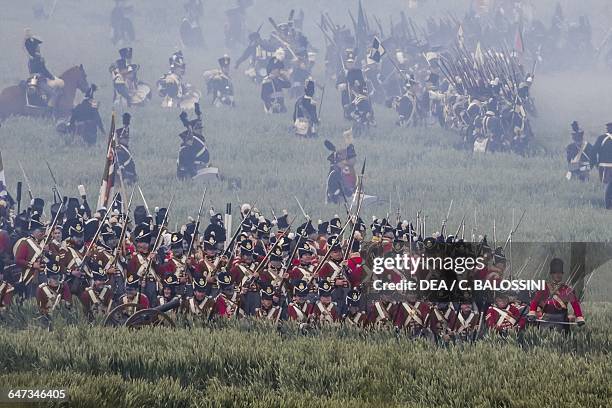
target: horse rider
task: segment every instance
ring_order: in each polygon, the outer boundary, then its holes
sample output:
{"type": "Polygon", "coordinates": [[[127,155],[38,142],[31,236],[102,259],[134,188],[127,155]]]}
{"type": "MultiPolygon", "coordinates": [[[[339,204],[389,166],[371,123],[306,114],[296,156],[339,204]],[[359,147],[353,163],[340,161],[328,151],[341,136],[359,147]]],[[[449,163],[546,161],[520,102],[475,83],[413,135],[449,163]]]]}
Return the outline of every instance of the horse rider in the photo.
{"type": "Polygon", "coordinates": [[[45,59],[42,57],[40,49],[41,40],[32,34],[31,29],[26,29],[24,45],[28,55],[28,66],[30,77],[27,81],[27,106],[33,106],[54,108],[61,91],[64,86],[64,81],[56,77],[50,72],[46,66],[45,59]],[[32,97],[39,100],[39,104],[32,104],[32,97]]]}

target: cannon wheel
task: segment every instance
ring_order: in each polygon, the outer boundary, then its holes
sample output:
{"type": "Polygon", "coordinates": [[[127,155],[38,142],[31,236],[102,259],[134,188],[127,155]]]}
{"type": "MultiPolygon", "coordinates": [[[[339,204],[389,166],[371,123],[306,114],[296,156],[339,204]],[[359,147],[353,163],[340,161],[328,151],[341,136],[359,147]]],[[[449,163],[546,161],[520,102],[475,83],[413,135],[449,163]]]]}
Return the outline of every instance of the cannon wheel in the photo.
{"type": "Polygon", "coordinates": [[[127,304],[122,304],[112,309],[106,316],[103,323],[104,326],[109,326],[113,327],[125,325],[126,320],[130,317],[126,317],[124,313],[124,309],[135,308],[137,312],[143,309],[142,305],[134,303],[125,303],[127,304]]]}
{"type": "Polygon", "coordinates": [[[135,329],[146,326],[159,326],[170,327],[174,328],[175,324],[166,314],[155,309],[144,309],[138,311],[128,318],[125,322],[124,326],[135,329]]]}

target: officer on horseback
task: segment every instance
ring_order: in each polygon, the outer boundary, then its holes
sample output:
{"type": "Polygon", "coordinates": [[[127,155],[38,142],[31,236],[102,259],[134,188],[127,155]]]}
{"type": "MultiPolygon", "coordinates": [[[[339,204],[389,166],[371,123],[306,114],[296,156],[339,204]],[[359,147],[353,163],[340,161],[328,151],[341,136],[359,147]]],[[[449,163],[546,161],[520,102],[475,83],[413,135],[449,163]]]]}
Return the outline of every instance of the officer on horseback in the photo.
{"type": "Polygon", "coordinates": [[[26,100],[28,106],[45,107],[54,108],[57,100],[64,85],[64,81],[56,77],[47,69],[45,61],[41,54],[40,49],[41,40],[33,35],[31,31],[27,28],[24,45],[28,55],[28,66],[30,77],[27,81],[26,100]]]}

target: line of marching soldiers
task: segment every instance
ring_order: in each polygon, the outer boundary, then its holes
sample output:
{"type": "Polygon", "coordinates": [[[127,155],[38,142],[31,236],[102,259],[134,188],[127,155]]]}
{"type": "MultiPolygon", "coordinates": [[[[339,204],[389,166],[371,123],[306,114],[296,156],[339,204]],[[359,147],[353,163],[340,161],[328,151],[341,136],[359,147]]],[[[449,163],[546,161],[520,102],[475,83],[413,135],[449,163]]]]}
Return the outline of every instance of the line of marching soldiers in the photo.
{"type": "MultiPolygon", "coordinates": [[[[51,208],[52,221],[47,225],[41,221],[41,200],[37,199],[38,208],[28,210],[4,224],[1,236],[2,249],[13,247],[13,254],[4,252],[0,291],[2,309],[10,307],[15,292],[19,301],[34,295],[41,315],[50,319],[58,307],[72,307],[76,297],[91,321],[98,315],[106,315],[117,306],[138,304],[138,308],[151,308],[180,299],[170,314],[205,319],[252,316],[274,322],[289,320],[298,322],[306,327],[343,322],[348,325],[369,328],[393,327],[412,336],[446,340],[475,339],[485,328],[502,333],[523,329],[529,320],[537,320],[541,325],[567,330],[569,323],[584,324],[580,303],[572,288],[563,283],[563,262],[555,258],[550,265],[551,278],[546,287],[530,299],[513,293],[496,292],[494,298],[484,299],[468,297],[459,302],[428,302],[423,292],[404,292],[400,298],[383,293],[367,293],[368,275],[361,249],[368,227],[357,217],[353,241],[340,240],[346,226],[337,216],[314,227],[310,220],[292,232],[287,213],[271,221],[246,204],[241,207],[242,221],[231,238],[227,236],[222,214],[210,210],[210,223],[202,234],[198,234],[199,217],[175,232],[168,230],[168,210],[162,207],[150,216],[144,206],[136,206],[133,217],[126,217],[118,194],[109,210],[101,209],[93,215],[82,205],[71,205],[58,214],[56,204],[51,208]]],[[[452,242],[454,238],[415,237],[409,223],[403,222],[394,227],[385,219],[376,219],[370,226],[373,241],[366,245],[379,245],[382,256],[396,253],[399,246],[421,255],[426,254],[432,242],[452,242]]],[[[473,272],[473,279],[500,280],[504,275],[506,261],[501,250],[482,245],[487,265],[473,272]]],[[[402,280],[401,273],[389,268],[381,276],[391,282],[402,280]]],[[[136,308],[126,307],[122,313],[131,314],[136,308]]]]}

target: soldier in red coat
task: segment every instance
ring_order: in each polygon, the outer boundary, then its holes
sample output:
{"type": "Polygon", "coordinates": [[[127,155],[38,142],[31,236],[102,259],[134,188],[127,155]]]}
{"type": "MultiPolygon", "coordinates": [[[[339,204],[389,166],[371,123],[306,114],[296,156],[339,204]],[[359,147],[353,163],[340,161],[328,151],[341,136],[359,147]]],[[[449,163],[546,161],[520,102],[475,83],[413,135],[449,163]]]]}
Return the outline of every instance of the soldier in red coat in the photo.
{"type": "Polygon", "coordinates": [[[313,279],[314,265],[313,259],[314,253],[314,248],[307,241],[302,241],[298,250],[298,256],[299,264],[297,265],[290,271],[289,276],[290,281],[294,284],[298,281],[303,280],[309,282],[313,279]]]}
{"type": "Polygon", "coordinates": [[[584,325],[585,321],[582,312],[579,300],[571,287],[562,282],[563,276],[563,261],[558,258],[554,258],[550,264],[550,274],[551,280],[546,283],[545,289],[537,292],[531,302],[528,315],[528,319],[531,321],[535,320],[537,311],[542,311],[542,320],[547,322],[541,322],[540,327],[550,328],[568,331],[570,326],[567,323],[574,319],[579,326],[584,325]],[[572,306],[574,316],[570,316],[568,312],[568,305],[572,306]]]}
{"type": "Polygon", "coordinates": [[[456,341],[475,341],[479,329],[480,313],[474,310],[473,303],[471,298],[465,298],[460,304],[454,324],[451,330],[456,341]]]}
{"type": "Polygon", "coordinates": [[[342,316],[342,320],[347,326],[360,327],[365,327],[367,320],[367,314],[362,306],[361,297],[361,293],[356,289],[351,289],[348,293],[346,300],[346,312],[342,316]]]}
{"type": "Polygon", "coordinates": [[[11,304],[12,300],[12,296],[14,291],[14,287],[4,279],[4,266],[0,259],[0,314],[11,304]]]}
{"type": "Polygon", "coordinates": [[[298,280],[293,287],[293,300],[289,304],[287,310],[287,319],[301,323],[306,323],[310,314],[312,313],[313,304],[307,301],[307,297],[309,293],[308,283],[304,280],[298,280]]]}
{"type": "Polygon", "coordinates": [[[213,318],[223,318],[227,319],[236,318],[240,316],[244,316],[244,311],[241,309],[242,297],[240,293],[235,291],[234,283],[230,274],[226,272],[222,272],[217,275],[217,282],[221,291],[215,299],[213,310],[213,318]]]}
{"type": "Polygon", "coordinates": [[[206,319],[210,319],[215,305],[215,300],[207,295],[208,292],[207,287],[210,285],[205,277],[199,274],[195,274],[193,278],[193,296],[188,297],[185,304],[186,310],[188,315],[193,318],[196,317],[206,319]]]}
{"type": "MultiPolygon", "coordinates": [[[[37,277],[39,273],[45,271],[45,264],[42,258],[44,254],[42,246],[45,235],[45,225],[37,219],[30,219],[28,227],[30,231],[30,235],[17,241],[14,246],[15,264],[22,270],[19,282],[25,287],[31,283],[37,281],[37,277]]],[[[24,291],[23,296],[27,295],[24,291]]]]}
{"type": "Polygon", "coordinates": [[[260,292],[261,300],[260,307],[256,309],[255,313],[255,317],[259,319],[268,321],[269,322],[278,323],[281,316],[281,307],[274,304],[275,291],[271,284],[262,284],[260,292]]]}
{"type": "Polygon", "coordinates": [[[61,273],[59,262],[59,257],[55,257],[48,260],[45,265],[45,271],[47,278],[47,282],[39,285],[36,292],[37,304],[41,315],[44,316],[49,317],[49,313],[59,306],[62,301],[70,307],[71,295],[68,285],[64,283],[60,283],[59,277],[61,273]]]}
{"type": "Polygon", "coordinates": [[[90,321],[94,320],[96,314],[106,315],[110,310],[112,304],[113,294],[111,286],[106,284],[108,280],[108,276],[105,272],[103,262],[90,258],[88,262],[88,267],[92,274],[92,285],[84,290],[79,297],[84,308],[86,315],[90,321]]]}
{"type": "Polygon", "coordinates": [[[336,304],[332,300],[332,294],[334,290],[334,286],[328,281],[324,279],[321,279],[318,284],[318,289],[319,299],[312,309],[310,320],[319,324],[328,324],[337,322],[339,320],[340,314],[336,304]]]}
{"type": "Polygon", "coordinates": [[[424,332],[428,318],[430,307],[428,303],[423,301],[420,301],[418,292],[414,291],[409,291],[406,295],[406,300],[398,304],[393,319],[393,323],[396,329],[400,329],[405,330],[407,335],[411,338],[419,337],[425,334],[424,332]]]}
{"type": "MultiPolygon", "coordinates": [[[[145,309],[150,307],[150,303],[148,298],[145,294],[141,292],[141,279],[136,275],[128,275],[126,281],[125,285],[125,289],[126,293],[120,298],[120,303],[123,304],[135,303],[139,305],[145,309]]],[[[126,310],[127,314],[132,315],[136,310],[126,310]]]]}
{"type": "Polygon", "coordinates": [[[499,291],[495,293],[495,299],[494,304],[490,306],[486,313],[485,321],[489,330],[505,335],[511,331],[520,329],[519,322],[521,317],[519,309],[509,303],[509,296],[505,292],[499,291]]]}

